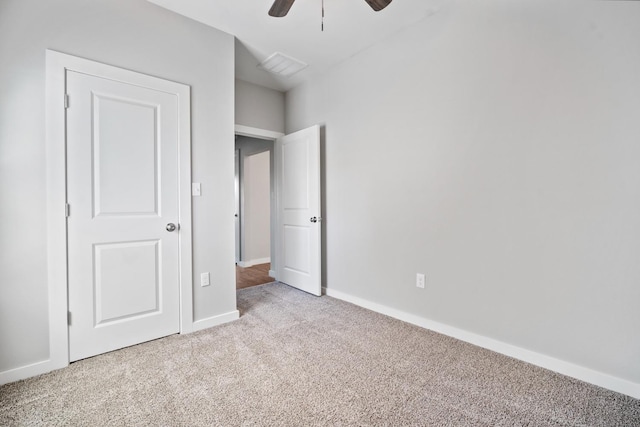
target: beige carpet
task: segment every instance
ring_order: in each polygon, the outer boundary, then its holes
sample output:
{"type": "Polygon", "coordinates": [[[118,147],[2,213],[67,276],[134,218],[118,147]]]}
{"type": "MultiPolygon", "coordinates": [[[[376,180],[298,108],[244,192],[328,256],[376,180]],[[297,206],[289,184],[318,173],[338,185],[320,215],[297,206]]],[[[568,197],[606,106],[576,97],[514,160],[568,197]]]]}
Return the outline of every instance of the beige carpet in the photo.
{"type": "Polygon", "coordinates": [[[379,315],[329,297],[315,297],[276,283],[239,290],[238,295],[241,320],[186,336],[176,335],[74,363],[68,368],[0,388],[0,426],[63,425],[105,426],[110,425],[216,426],[411,425],[436,426],[640,426],[640,401],[614,393],[379,315]]]}

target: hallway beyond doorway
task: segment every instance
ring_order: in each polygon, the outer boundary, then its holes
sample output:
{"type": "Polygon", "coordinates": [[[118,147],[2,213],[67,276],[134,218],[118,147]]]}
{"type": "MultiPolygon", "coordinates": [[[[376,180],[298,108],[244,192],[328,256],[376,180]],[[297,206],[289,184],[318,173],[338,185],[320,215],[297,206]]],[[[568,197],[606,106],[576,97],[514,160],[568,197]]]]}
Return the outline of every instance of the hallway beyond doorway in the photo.
{"type": "Polygon", "coordinates": [[[266,263],[264,264],[260,264],[244,268],[236,265],[236,288],[240,289],[272,282],[276,280],[269,276],[270,263],[266,263]]]}

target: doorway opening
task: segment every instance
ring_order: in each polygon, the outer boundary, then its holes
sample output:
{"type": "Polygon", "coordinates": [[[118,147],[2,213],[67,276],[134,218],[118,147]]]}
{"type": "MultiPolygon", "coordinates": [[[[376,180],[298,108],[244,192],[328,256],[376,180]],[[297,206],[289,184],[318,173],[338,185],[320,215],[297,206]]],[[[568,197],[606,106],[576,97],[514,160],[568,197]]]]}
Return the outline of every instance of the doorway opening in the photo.
{"type": "MultiPolygon", "coordinates": [[[[259,152],[267,151],[263,140],[270,141],[270,204],[270,264],[269,276],[281,282],[319,297],[322,293],[321,279],[322,253],[321,237],[322,233],[321,196],[320,125],[314,125],[287,135],[236,124],[235,128],[237,137],[244,136],[259,140],[250,142],[260,146],[259,152]]],[[[238,242],[240,249],[240,263],[244,261],[243,241],[247,240],[243,233],[243,227],[245,211],[242,207],[238,211],[238,242]]],[[[238,204],[243,205],[242,168],[244,164],[242,152],[238,150],[239,167],[238,204]]]]}
{"type": "Polygon", "coordinates": [[[273,208],[275,204],[274,196],[273,161],[274,141],[254,138],[247,136],[236,135],[235,148],[235,200],[236,211],[235,215],[236,257],[236,288],[239,289],[275,281],[271,265],[274,245],[273,240],[273,208]]]}

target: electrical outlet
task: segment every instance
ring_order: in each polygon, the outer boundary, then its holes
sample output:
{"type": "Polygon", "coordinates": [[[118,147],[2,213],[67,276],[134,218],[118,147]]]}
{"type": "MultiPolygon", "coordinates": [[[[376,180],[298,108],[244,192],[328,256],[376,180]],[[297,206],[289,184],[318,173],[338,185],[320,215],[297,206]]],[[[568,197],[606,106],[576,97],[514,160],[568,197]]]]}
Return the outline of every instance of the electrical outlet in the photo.
{"type": "Polygon", "coordinates": [[[208,272],[201,274],[201,285],[202,287],[209,286],[210,284],[210,273],[208,272]]]}
{"type": "Polygon", "coordinates": [[[424,289],[426,280],[425,274],[418,273],[416,277],[416,287],[424,289]]]}

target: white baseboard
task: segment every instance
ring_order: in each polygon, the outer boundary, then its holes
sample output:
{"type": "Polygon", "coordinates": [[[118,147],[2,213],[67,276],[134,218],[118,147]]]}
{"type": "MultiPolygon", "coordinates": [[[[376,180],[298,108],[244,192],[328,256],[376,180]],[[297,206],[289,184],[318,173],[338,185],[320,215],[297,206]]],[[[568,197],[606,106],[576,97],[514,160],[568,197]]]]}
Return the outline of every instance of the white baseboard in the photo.
{"type": "Polygon", "coordinates": [[[235,320],[239,318],[239,310],[235,310],[230,312],[210,317],[193,322],[193,332],[208,328],[229,322],[235,320]]]}
{"type": "Polygon", "coordinates": [[[261,264],[269,263],[271,262],[270,257],[265,258],[257,259],[245,261],[240,261],[237,263],[239,267],[245,268],[261,264]]]}
{"type": "Polygon", "coordinates": [[[0,385],[6,384],[39,375],[61,368],[62,367],[56,365],[49,359],[28,365],[5,371],[0,372],[0,385]]]}
{"type": "Polygon", "coordinates": [[[323,288],[324,294],[397,319],[421,327],[455,338],[540,367],[635,398],[640,400],[640,384],[636,383],[594,370],[549,356],[509,344],[484,336],[467,331],[412,314],[329,288],[323,288]]]}
{"type": "MultiPolygon", "coordinates": [[[[49,359],[9,370],[0,372],[0,385],[6,384],[39,375],[69,366],[67,364],[63,365],[59,363],[54,363],[52,360],[49,359]]],[[[200,320],[193,322],[193,329],[189,332],[193,332],[222,324],[235,320],[239,318],[239,310],[234,311],[200,320]]]]}
{"type": "Polygon", "coordinates": [[[275,279],[276,278],[276,274],[275,270],[269,270],[268,275],[273,278],[275,279]]]}

